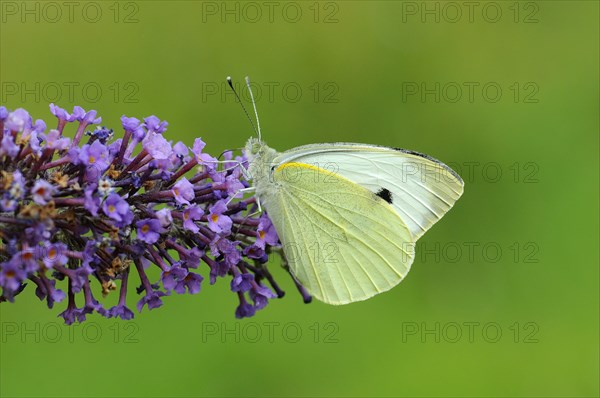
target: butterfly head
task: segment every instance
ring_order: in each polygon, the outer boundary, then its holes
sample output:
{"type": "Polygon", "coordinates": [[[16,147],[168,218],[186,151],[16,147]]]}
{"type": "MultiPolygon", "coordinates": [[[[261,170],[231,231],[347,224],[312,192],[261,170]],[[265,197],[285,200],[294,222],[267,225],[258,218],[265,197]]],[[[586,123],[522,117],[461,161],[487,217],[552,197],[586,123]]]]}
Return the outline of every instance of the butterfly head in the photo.
{"type": "Polygon", "coordinates": [[[270,170],[270,166],[277,154],[275,150],[269,147],[262,141],[257,138],[252,137],[247,141],[244,152],[249,162],[249,167],[248,169],[249,173],[253,179],[259,179],[263,176],[267,176],[270,170]]]}
{"type": "Polygon", "coordinates": [[[254,137],[248,138],[245,148],[245,152],[247,157],[251,161],[265,151],[266,145],[262,141],[254,137]]]}

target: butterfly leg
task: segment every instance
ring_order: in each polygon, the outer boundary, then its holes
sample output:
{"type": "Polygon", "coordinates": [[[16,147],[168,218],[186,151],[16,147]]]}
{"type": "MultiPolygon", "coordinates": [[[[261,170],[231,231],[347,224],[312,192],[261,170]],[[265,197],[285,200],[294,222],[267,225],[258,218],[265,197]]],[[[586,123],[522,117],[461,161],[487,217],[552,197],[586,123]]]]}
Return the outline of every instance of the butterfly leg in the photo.
{"type": "Polygon", "coordinates": [[[244,167],[243,162],[234,160],[214,160],[210,161],[206,161],[206,163],[217,164],[233,163],[236,165],[220,170],[221,171],[228,171],[233,170],[238,167],[239,167],[242,174],[246,179],[251,179],[249,174],[246,168],[244,167]]]}
{"type": "Polygon", "coordinates": [[[258,214],[262,213],[262,209],[261,205],[260,200],[257,196],[256,198],[256,203],[258,207],[257,211],[251,214],[250,217],[258,214]]]}
{"type": "Polygon", "coordinates": [[[243,188],[238,190],[232,195],[231,196],[226,203],[226,205],[229,205],[240,193],[244,193],[251,192],[255,191],[255,187],[249,187],[247,188],[243,188]]]}

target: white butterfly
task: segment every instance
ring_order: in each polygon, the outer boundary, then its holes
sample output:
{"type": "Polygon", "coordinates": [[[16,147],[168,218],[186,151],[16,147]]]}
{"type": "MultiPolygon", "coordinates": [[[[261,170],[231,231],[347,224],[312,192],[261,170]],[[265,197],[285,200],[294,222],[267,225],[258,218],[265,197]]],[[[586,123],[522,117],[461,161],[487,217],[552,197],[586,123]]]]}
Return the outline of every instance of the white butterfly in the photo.
{"type": "Polygon", "coordinates": [[[407,275],[414,258],[414,243],[448,211],[463,193],[464,184],[461,178],[448,166],[426,155],[410,151],[371,145],[350,143],[313,144],[299,147],[280,153],[268,147],[260,138],[260,125],[258,139],[250,138],[245,148],[249,161],[248,173],[252,181],[260,204],[267,212],[280,238],[291,272],[312,295],[321,301],[332,304],[344,304],[364,300],[395,286],[407,275]]]}

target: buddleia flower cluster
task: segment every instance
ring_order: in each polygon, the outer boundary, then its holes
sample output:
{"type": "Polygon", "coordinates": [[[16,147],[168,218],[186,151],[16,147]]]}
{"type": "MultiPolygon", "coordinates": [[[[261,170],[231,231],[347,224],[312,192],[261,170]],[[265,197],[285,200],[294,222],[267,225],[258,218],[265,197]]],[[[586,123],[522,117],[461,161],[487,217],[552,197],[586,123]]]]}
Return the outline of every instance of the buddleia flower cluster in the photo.
{"type": "MultiPolygon", "coordinates": [[[[134,117],[121,117],[123,133],[117,139],[114,130],[102,126],[96,111],[87,112],[77,105],[71,113],[51,103],[50,110],[57,120],[55,128],[49,130],[43,120],[34,121],[26,110],[0,108],[0,300],[13,302],[18,294],[31,289],[50,309],[59,302],[66,308],[60,314],[67,324],[83,321],[92,313],[129,320],[135,315],[128,305],[132,277],[137,276],[137,310],[160,308],[166,296],[177,294],[197,294],[206,276],[212,285],[220,278],[228,279],[230,288],[240,302],[235,311],[236,318],[250,317],[266,306],[269,300],[284,294],[273,278],[266,265],[271,252],[280,248],[277,234],[267,215],[257,213],[256,197],[244,197],[241,191],[249,185],[244,173],[248,160],[227,150],[217,159],[204,151],[205,143],[198,137],[190,148],[182,142],[174,143],[166,138],[167,122],[153,116],[140,120],[134,117]],[[99,291],[105,298],[98,302],[99,291]]],[[[311,301],[306,291],[295,281],[306,302],[311,301]]]]}

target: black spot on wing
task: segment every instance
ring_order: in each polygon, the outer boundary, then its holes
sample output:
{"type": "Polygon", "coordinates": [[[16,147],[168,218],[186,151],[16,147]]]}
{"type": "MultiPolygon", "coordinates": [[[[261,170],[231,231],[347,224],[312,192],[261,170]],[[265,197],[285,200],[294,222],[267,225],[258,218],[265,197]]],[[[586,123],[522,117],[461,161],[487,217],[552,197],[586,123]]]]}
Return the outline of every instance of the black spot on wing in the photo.
{"type": "Polygon", "coordinates": [[[392,204],[392,194],[389,190],[385,188],[381,188],[376,194],[378,196],[383,199],[390,204],[392,204]]]}

